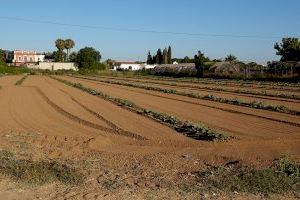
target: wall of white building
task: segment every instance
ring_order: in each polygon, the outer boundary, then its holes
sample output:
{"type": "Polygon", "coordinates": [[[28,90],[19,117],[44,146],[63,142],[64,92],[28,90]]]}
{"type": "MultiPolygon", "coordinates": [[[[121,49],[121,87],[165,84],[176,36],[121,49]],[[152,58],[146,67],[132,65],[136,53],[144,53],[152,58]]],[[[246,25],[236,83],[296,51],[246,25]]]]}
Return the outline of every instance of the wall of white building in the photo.
{"type": "Polygon", "coordinates": [[[51,62],[40,62],[38,65],[30,66],[27,67],[35,69],[50,70],[72,70],[77,71],[78,69],[76,68],[74,63],[67,63],[51,62]]]}
{"type": "Polygon", "coordinates": [[[130,70],[134,71],[142,69],[144,65],[142,64],[121,64],[118,66],[114,66],[114,70],[120,69],[125,70],[130,70]]]}
{"type": "Polygon", "coordinates": [[[135,71],[145,69],[152,69],[156,67],[156,65],[140,64],[121,64],[117,66],[114,66],[113,70],[121,69],[122,70],[130,70],[135,71]]]}
{"type": "Polygon", "coordinates": [[[34,57],[35,62],[44,62],[45,60],[45,55],[38,54],[37,53],[34,57]]]}

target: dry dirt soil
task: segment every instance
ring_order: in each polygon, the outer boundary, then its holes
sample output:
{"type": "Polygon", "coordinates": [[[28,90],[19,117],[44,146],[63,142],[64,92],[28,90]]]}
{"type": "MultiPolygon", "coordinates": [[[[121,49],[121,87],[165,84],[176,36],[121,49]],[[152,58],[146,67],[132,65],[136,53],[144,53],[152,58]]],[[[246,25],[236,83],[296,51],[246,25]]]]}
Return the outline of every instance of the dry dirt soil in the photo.
{"type": "MultiPolygon", "coordinates": [[[[34,187],[21,184],[13,181],[4,175],[0,175],[0,199],[263,199],[263,197],[246,194],[212,194],[189,189],[183,186],[196,186],[194,173],[204,170],[211,166],[218,166],[237,161],[242,165],[259,168],[269,166],[274,159],[287,155],[300,162],[300,127],[278,122],[278,120],[289,121],[300,123],[299,118],[288,115],[218,104],[200,101],[174,95],[163,94],[120,86],[116,86],[66,77],[60,77],[104,92],[116,97],[128,99],[143,107],[152,108],[158,111],[176,115],[180,118],[193,121],[200,121],[209,126],[226,132],[236,138],[225,142],[214,142],[196,141],[181,135],[172,129],[152,120],[134,113],[100,98],[71,87],[45,76],[36,76],[29,76],[19,87],[14,84],[23,76],[5,76],[0,78],[0,150],[12,151],[19,159],[29,159],[34,161],[45,160],[55,160],[70,163],[86,177],[84,183],[80,185],[64,185],[60,183],[53,183],[34,187]],[[237,110],[241,113],[232,113],[227,110],[237,110]],[[270,119],[259,118],[267,115],[270,119]]],[[[274,196],[273,199],[282,199],[282,196],[274,196]]]]}

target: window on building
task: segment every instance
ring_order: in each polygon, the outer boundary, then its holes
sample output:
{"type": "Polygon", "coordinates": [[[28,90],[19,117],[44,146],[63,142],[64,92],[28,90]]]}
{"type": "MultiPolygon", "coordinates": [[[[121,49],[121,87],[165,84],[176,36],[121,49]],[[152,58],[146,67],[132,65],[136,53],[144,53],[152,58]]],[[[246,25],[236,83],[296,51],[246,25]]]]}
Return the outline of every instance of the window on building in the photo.
{"type": "Polygon", "coordinates": [[[23,60],[22,59],[21,55],[19,58],[19,61],[23,60]]]}
{"type": "Polygon", "coordinates": [[[30,58],[30,62],[33,62],[33,58],[31,56],[30,58]]]}
{"type": "Polygon", "coordinates": [[[24,56],[24,62],[27,62],[27,56],[24,56]]]}

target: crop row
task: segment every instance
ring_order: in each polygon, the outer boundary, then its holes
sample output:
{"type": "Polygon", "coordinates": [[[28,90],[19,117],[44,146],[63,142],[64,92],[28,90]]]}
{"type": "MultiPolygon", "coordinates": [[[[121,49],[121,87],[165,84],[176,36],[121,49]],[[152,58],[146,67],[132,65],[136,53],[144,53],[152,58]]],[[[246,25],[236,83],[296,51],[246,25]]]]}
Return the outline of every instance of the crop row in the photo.
{"type": "Polygon", "coordinates": [[[145,79],[149,80],[170,81],[174,82],[191,83],[212,84],[223,86],[235,85],[236,86],[243,86],[250,85],[248,86],[254,85],[254,87],[268,86],[276,88],[277,87],[300,87],[300,83],[295,83],[275,82],[264,82],[251,80],[234,80],[222,79],[222,81],[214,79],[206,78],[197,79],[195,78],[175,78],[160,76],[149,76],[151,75],[145,76],[137,76],[139,75],[131,76],[117,76],[113,74],[105,75],[102,74],[102,76],[111,77],[116,77],[141,79],[145,80],[145,79]]]}
{"type": "Polygon", "coordinates": [[[90,94],[100,97],[117,105],[125,108],[136,113],[147,117],[159,122],[172,128],[178,132],[194,139],[199,140],[211,141],[218,140],[225,140],[230,138],[223,134],[209,128],[200,123],[195,124],[187,121],[183,122],[176,117],[163,113],[155,112],[157,111],[148,110],[137,105],[132,102],[125,99],[115,98],[111,96],[100,91],[95,90],[91,88],[86,87],[79,83],[75,83],[56,77],[50,76],[52,78],[65,84],[81,90],[90,94]]]}
{"type": "Polygon", "coordinates": [[[174,94],[178,95],[185,96],[197,99],[213,101],[215,102],[234,105],[253,108],[258,109],[266,110],[283,113],[294,115],[300,115],[300,112],[292,110],[282,105],[272,105],[266,104],[263,102],[256,101],[246,102],[239,99],[228,99],[211,95],[201,95],[194,93],[188,92],[184,92],[173,89],[169,89],[163,88],[144,85],[135,84],[133,83],[108,80],[92,79],[85,77],[78,77],[84,79],[97,81],[106,83],[119,85],[132,87],[144,89],[152,91],[156,91],[170,94],[174,94]]]}
{"type": "Polygon", "coordinates": [[[28,76],[29,75],[26,75],[24,76],[19,80],[14,84],[16,85],[21,85],[25,80],[28,76]]]}
{"type": "MultiPolygon", "coordinates": [[[[276,97],[288,99],[293,99],[300,100],[300,96],[281,93],[268,93],[264,90],[265,91],[254,91],[243,89],[232,89],[216,87],[212,87],[197,85],[183,85],[176,83],[164,82],[148,81],[144,81],[134,80],[135,82],[146,83],[144,84],[149,83],[158,84],[171,86],[184,87],[191,88],[208,90],[224,92],[236,93],[240,94],[255,95],[265,96],[272,97],[276,97]]],[[[119,78],[109,77],[110,79],[114,79],[128,81],[128,79],[124,78],[119,78]]]]}

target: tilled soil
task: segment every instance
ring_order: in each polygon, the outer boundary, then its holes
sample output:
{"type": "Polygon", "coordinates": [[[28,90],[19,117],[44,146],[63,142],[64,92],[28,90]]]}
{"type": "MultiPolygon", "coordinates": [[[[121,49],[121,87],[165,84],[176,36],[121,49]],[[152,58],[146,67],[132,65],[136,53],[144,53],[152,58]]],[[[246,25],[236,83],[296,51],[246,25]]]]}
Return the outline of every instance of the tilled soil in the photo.
{"type": "MultiPolygon", "coordinates": [[[[85,175],[85,182],[79,186],[71,186],[54,183],[32,188],[12,182],[8,177],[0,175],[0,199],[202,199],[262,199],[262,197],[248,194],[211,194],[207,191],[199,192],[194,173],[204,170],[209,166],[218,166],[237,161],[245,166],[262,167],[269,166],[275,158],[288,154],[296,160],[300,161],[299,137],[299,128],[292,126],[262,120],[264,130],[260,132],[252,131],[251,127],[259,125],[258,120],[251,124],[251,118],[233,123],[227,125],[222,111],[218,111],[215,116],[220,116],[219,126],[235,127],[235,123],[241,129],[246,129],[244,138],[242,131],[235,131],[239,138],[224,142],[212,142],[196,141],[179,134],[172,129],[152,120],[131,112],[95,96],[86,93],[44,76],[29,76],[20,87],[13,84],[22,76],[6,76],[0,78],[0,110],[0,150],[6,150],[13,153],[21,159],[42,160],[55,160],[69,163],[85,175]],[[248,123],[241,127],[238,123],[248,123]]],[[[201,110],[209,116],[212,110],[205,110],[205,106],[185,107],[191,104],[175,104],[171,99],[167,104],[163,98],[153,99],[141,94],[133,94],[140,99],[144,99],[145,105],[152,100],[160,111],[168,111],[173,109],[162,110],[173,106],[177,114],[183,106],[181,112],[190,114],[184,116],[192,116],[201,110]]],[[[132,95],[128,90],[118,90],[104,85],[103,87],[115,94],[119,92],[121,97],[125,94],[132,95]]],[[[219,119],[209,117],[210,122],[219,119]]],[[[236,119],[246,117],[239,114],[236,119]]],[[[283,198],[281,195],[273,198],[283,198]]]]}
{"type": "MultiPolygon", "coordinates": [[[[151,86],[163,88],[168,89],[174,89],[181,92],[196,93],[202,95],[212,95],[228,99],[238,99],[243,101],[250,102],[256,101],[263,102],[266,104],[275,105],[282,105],[292,110],[299,111],[300,111],[300,100],[290,99],[286,99],[282,98],[265,96],[259,95],[255,95],[238,93],[221,91],[212,90],[204,89],[200,89],[194,88],[198,86],[199,85],[192,85],[172,86],[163,84],[164,82],[151,83],[149,83],[142,81],[141,84],[151,86]]],[[[125,82],[135,83],[135,84],[139,82],[137,82],[133,80],[129,80],[125,82]]],[[[115,79],[119,81],[124,81],[124,79],[118,80],[120,79],[115,79]]],[[[242,89],[237,87],[236,86],[235,90],[240,89],[242,89]]],[[[300,94],[298,93],[294,93],[298,95],[300,94]]],[[[244,89],[246,88],[241,88],[244,89]]]]}
{"type": "Polygon", "coordinates": [[[300,132],[300,127],[288,124],[290,122],[298,124],[300,121],[300,117],[279,113],[275,113],[270,111],[260,110],[218,103],[170,94],[165,94],[158,92],[141,89],[98,82],[68,77],[64,77],[64,79],[79,83],[91,88],[102,91],[112,96],[126,99],[131,101],[142,107],[153,110],[174,115],[183,120],[187,120],[195,122],[201,122],[212,128],[224,131],[239,138],[253,139],[258,138],[264,139],[281,138],[289,137],[299,139],[299,135],[293,133],[300,132]]]}

